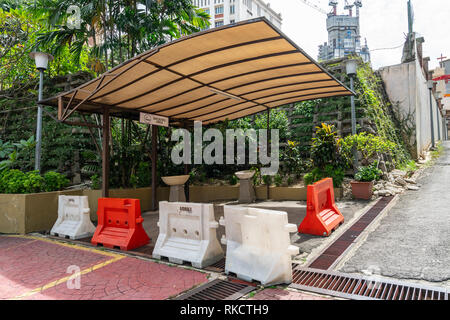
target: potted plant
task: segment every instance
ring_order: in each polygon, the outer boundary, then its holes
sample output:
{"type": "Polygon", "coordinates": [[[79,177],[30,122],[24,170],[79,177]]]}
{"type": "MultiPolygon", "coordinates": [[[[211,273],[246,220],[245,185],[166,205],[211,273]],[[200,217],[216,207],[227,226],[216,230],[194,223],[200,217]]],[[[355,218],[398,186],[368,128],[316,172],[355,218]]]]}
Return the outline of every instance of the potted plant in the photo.
{"type": "Polygon", "coordinates": [[[379,180],[382,175],[382,170],[378,169],[376,163],[369,166],[364,166],[359,168],[357,173],[355,175],[355,180],[351,181],[352,193],[355,199],[359,199],[370,200],[372,196],[373,192],[373,181],[379,180]]]}

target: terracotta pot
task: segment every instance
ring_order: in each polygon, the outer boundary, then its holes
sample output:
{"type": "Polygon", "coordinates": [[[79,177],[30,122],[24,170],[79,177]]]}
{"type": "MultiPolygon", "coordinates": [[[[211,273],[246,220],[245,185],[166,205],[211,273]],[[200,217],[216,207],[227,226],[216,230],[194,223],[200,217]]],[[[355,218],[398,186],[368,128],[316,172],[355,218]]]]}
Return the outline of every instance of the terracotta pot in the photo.
{"type": "Polygon", "coordinates": [[[372,196],[373,192],[373,182],[367,182],[351,181],[352,193],[354,197],[354,198],[359,199],[370,200],[372,196]]]}

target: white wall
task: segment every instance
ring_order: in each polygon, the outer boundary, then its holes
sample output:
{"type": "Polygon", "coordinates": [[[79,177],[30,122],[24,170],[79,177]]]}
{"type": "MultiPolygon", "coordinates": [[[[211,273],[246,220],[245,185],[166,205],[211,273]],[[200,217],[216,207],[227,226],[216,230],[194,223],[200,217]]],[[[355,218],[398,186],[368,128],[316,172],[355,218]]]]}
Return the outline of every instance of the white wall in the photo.
{"type": "MultiPolygon", "coordinates": [[[[415,123],[415,132],[410,140],[411,144],[417,143],[417,155],[422,155],[431,145],[430,97],[426,79],[418,61],[417,61],[382,68],[379,70],[385,85],[387,93],[391,102],[395,106],[397,103],[401,113],[405,116],[410,115],[415,123]]],[[[439,135],[437,122],[439,116],[439,125],[441,140],[443,136],[442,116],[437,110],[437,104],[435,99],[432,95],[433,125],[435,142],[438,141],[439,135]]]]}

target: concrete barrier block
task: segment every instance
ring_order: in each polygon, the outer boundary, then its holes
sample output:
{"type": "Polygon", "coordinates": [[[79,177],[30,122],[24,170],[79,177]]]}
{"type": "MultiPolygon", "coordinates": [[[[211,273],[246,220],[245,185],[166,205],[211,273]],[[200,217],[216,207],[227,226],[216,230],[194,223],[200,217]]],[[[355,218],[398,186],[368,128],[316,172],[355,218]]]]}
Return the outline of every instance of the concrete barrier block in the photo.
{"type": "Polygon", "coordinates": [[[261,282],[262,285],[272,285],[292,282],[292,256],[299,255],[299,248],[291,245],[289,233],[296,232],[296,225],[288,223],[288,217],[286,212],[275,211],[234,206],[224,206],[224,216],[220,219],[219,223],[225,226],[226,234],[221,240],[222,243],[227,245],[225,273],[235,273],[239,278],[250,282],[254,280],[261,282]]]}
{"type": "Polygon", "coordinates": [[[90,211],[87,196],[70,196],[60,195],[58,199],[58,218],[51,230],[51,235],[62,237],[68,237],[71,239],[79,239],[91,236],[93,235],[96,229],[90,219],[90,211]]]}
{"type": "Polygon", "coordinates": [[[217,229],[219,225],[214,217],[214,208],[212,204],[185,203],[179,202],[172,202],[162,201],[160,205],[158,226],[160,231],[152,256],[157,259],[164,257],[168,258],[170,262],[181,264],[186,261],[191,263],[195,268],[203,268],[215,263],[222,259],[224,255],[223,251],[217,238],[217,229]]]}

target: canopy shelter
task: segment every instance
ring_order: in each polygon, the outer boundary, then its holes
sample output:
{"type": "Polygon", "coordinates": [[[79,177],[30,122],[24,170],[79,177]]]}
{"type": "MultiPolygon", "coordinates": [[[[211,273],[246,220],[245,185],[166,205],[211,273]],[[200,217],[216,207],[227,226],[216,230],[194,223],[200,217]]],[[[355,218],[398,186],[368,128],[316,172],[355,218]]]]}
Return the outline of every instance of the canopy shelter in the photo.
{"type": "MultiPolygon", "coordinates": [[[[172,126],[187,126],[195,121],[201,121],[206,124],[236,119],[295,102],[338,96],[352,95],[354,93],[330,74],[274,26],[264,18],[259,18],[204,31],[173,41],[141,54],[106,72],[99,77],[74,89],[51,98],[40,101],[39,104],[58,106],[58,120],[70,124],[82,124],[68,121],[74,111],[86,113],[98,113],[104,115],[104,128],[103,151],[108,148],[109,130],[109,116],[123,117],[138,119],[141,112],[168,117],[172,126]]],[[[106,152],[103,152],[103,180],[104,196],[107,196],[107,173],[106,152]]],[[[155,162],[156,150],[153,146],[152,161],[155,162]]],[[[154,137],[157,129],[153,125],[152,133],[154,137]]],[[[153,185],[152,192],[156,195],[156,185],[153,185]]],[[[156,172],[153,172],[153,184],[156,180],[156,172]]],[[[90,128],[96,125],[87,124],[90,128]]]]}

